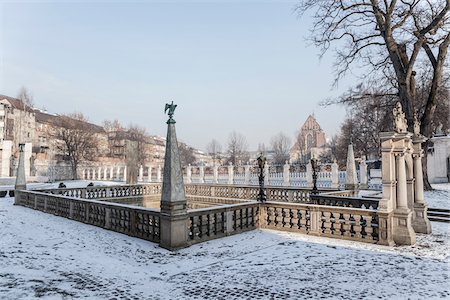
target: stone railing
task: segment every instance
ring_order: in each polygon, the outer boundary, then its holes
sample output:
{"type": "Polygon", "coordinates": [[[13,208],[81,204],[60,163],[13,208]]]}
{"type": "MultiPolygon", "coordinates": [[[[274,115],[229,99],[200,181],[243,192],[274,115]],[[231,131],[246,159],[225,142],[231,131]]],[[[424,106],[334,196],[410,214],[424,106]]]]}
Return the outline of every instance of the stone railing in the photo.
{"type": "MultiPolygon", "coordinates": [[[[258,187],[250,186],[230,186],[195,184],[185,185],[188,200],[197,204],[187,211],[187,246],[198,243],[258,228],[264,228],[373,243],[378,243],[379,237],[377,208],[378,200],[348,197],[353,193],[349,191],[334,191],[318,195],[310,195],[310,190],[284,187],[267,187],[266,191],[269,201],[261,204],[255,200],[259,191],[258,187]]],[[[93,187],[75,189],[61,189],[34,191],[17,191],[16,204],[39,210],[155,242],[160,242],[160,209],[149,209],[129,205],[117,204],[105,201],[117,201],[148,195],[153,196],[161,194],[161,184],[130,186],[93,187]],[[96,196],[101,201],[93,200],[96,196]]]]}
{"type": "Polygon", "coordinates": [[[260,227],[264,228],[308,234],[312,235],[351,240],[370,243],[377,243],[379,239],[378,228],[378,219],[376,210],[327,206],[307,204],[294,204],[286,203],[268,202],[261,205],[260,227]]]}
{"type": "Polygon", "coordinates": [[[358,197],[354,191],[349,190],[347,191],[340,191],[336,192],[322,193],[314,195],[310,195],[310,203],[313,204],[331,206],[349,207],[356,208],[361,208],[378,209],[379,199],[358,197]]]}
{"type": "Polygon", "coordinates": [[[218,208],[199,209],[188,211],[189,220],[188,231],[188,243],[193,244],[226,236],[231,235],[258,228],[259,223],[259,204],[255,202],[245,204],[236,204],[218,208]]]}
{"type": "Polygon", "coordinates": [[[160,238],[160,212],[156,210],[106,202],[76,198],[65,196],[33,191],[16,191],[16,197],[15,204],[20,205],[56,215],[125,234],[154,242],[159,242],[160,238]]]}
{"type": "MultiPolygon", "coordinates": [[[[258,185],[259,168],[254,165],[244,165],[236,166],[230,165],[220,166],[188,166],[183,169],[184,183],[210,184],[258,185]]],[[[264,171],[265,177],[265,184],[273,186],[312,187],[312,169],[310,165],[305,166],[285,164],[286,165],[267,165],[264,171]]],[[[126,181],[126,166],[93,166],[89,167],[82,167],[80,173],[81,178],[87,180],[107,180],[126,181]]],[[[323,171],[317,173],[317,186],[320,188],[344,188],[346,177],[346,171],[338,171],[338,165],[334,163],[323,166],[323,171]]],[[[363,188],[381,189],[381,174],[379,169],[371,169],[368,173],[366,162],[362,162],[359,166],[358,176],[359,182],[363,188]]],[[[138,182],[144,183],[161,182],[163,169],[161,166],[150,166],[146,165],[139,168],[138,182]]]]}
{"type": "Polygon", "coordinates": [[[50,189],[39,189],[35,191],[46,193],[55,194],[64,196],[87,199],[118,198],[137,196],[142,196],[161,195],[162,185],[160,182],[159,184],[133,185],[118,185],[110,186],[94,187],[72,188],[50,189]]]}
{"type": "MultiPolygon", "coordinates": [[[[256,200],[259,192],[259,187],[255,186],[221,185],[190,184],[189,184],[186,184],[185,187],[187,195],[205,196],[223,198],[229,198],[251,200],[256,200]]],[[[284,187],[265,187],[265,192],[268,200],[273,201],[299,203],[306,203],[310,201],[310,197],[311,189],[304,188],[284,187]]],[[[319,192],[326,192],[337,191],[332,189],[320,189],[319,192]]]]}

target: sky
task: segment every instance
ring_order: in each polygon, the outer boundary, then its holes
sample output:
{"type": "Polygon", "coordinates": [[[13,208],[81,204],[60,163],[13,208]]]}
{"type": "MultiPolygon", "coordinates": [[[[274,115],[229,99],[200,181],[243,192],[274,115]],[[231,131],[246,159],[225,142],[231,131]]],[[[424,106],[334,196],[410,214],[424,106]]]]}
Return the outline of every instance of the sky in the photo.
{"type": "Polygon", "coordinates": [[[0,94],[16,97],[22,85],[32,93],[35,106],[53,113],[83,112],[92,123],[100,124],[105,120],[117,119],[125,125],[135,124],[146,128],[148,134],[166,136],[166,116],[163,111],[165,103],[174,101],[178,106],[175,112],[178,139],[203,150],[212,139],[218,140],[225,149],[230,132],[235,131],[245,136],[251,150],[256,150],[260,142],[269,145],[272,137],[282,132],[294,140],[295,134],[309,115],[313,113],[328,137],[337,133],[346,111],[342,106],[321,107],[318,102],[340,95],[356,82],[350,75],[333,88],[333,57],[332,52],[319,59],[319,50],[307,42],[306,38],[312,28],[312,20],[307,16],[300,19],[295,11],[296,1],[108,1],[8,1],[0,0],[0,94]]]}

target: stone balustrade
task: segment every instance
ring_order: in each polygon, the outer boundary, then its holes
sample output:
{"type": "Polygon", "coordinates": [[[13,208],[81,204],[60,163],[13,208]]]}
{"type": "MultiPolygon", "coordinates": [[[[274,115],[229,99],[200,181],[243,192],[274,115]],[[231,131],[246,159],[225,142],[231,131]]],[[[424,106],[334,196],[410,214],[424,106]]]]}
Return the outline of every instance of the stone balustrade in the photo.
{"type": "MultiPolygon", "coordinates": [[[[236,166],[230,165],[225,166],[188,166],[183,169],[184,182],[187,184],[193,183],[208,184],[258,185],[258,179],[259,171],[258,167],[251,165],[236,166]]],[[[293,165],[285,164],[284,166],[278,165],[270,165],[265,173],[266,179],[265,185],[276,186],[312,187],[312,168],[303,169],[298,165],[293,165]]],[[[81,178],[87,180],[94,180],[125,181],[126,166],[116,166],[112,167],[106,166],[85,167],[81,169],[81,178]]],[[[344,188],[346,179],[346,172],[338,170],[337,164],[332,164],[329,168],[332,171],[326,171],[318,172],[317,185],[320,188],[344,188]]],[[[358,173],[359,181],[364,188],[377,189],[381,189],[381,184],[380,171],[376,169],[367,170],[367,164],[362,160],[358,173]]],[[[140,166],[139,171],[138,181],[144,183],[161,182],[162,176],[162,170],[161,166],[140,166]]]]}
{"type": "Polygon", "coordinates": [[[160,238],[160,212],[157,210],[107,202],[76,198],[68,196],[54,194],[34,191],[16,191],[15,204],[20,205],[48,213],[78,221],[147,240],[154,242],[159,242],[160,238]]]}
{"type": "Polygon", "coordinates": [[[318,236],[352,240],[370,243],[377,243],[379,239],[378,230],[378,219],[376,210],[327,206],[308,204],[298,204],[271,202],[266,202],[261,206],[260,227],[264,228],[308,234],[318,236]]]}
{"type": "MultiPolygon", "coordinates": [[[[378,201],[374,199],[355,198],[352,191],[323,190],[320,195],[310,195],[310,190],[287,187],[265,187],[269,202],[261,203],[255,201],[259,190],[254,186],[235,186],[196,184],[189,184],[185,186],[187,198],[191,205],[187,213],[186,246],[257,228],[264,228],[373,243],[380,242],[379,233],[389,231],[389,227],[378,228],[378,201]]],[[[52,189],[33,191],[17,191],[16,204],[21,205],[115,231],[142,238],[155,242],[159,242],[160,213],[159,209],[149,209],[133,206],[113,203],[105,201],[126,202],[133,197],[157,196],[161,194],[161,184],[149,184],[147,185],[52,189]]]]}
{"type": "Polygon", "coordinates": [[[256,202],[249,203],[228,205],[225,207],[216,207],[204,209],[200,209],[188,211],[189,220],[188,231],[188,241],[189,245],[239,233],[258,228],[259,222],[259,204],[256,202]]]}

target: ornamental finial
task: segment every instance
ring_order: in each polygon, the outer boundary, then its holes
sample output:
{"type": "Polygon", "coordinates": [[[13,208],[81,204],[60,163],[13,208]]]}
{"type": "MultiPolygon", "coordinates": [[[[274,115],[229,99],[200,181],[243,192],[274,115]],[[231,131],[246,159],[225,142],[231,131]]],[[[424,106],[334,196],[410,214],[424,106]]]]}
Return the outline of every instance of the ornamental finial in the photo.
{"type": "Polygon", "coordinates": [[[167,124],[174,124],[175,122],[174,118],[173,120],[173,115],[175,110],[177,106],[177,105],[173,103],[173,100],[170,104],[166,103],[164,112],[166,113],[168,110],[169,120],[168,119],[167,124]]]}
{"type": "Polygon", "coordinates": [[[394,120],[394,131],[398,133],[403,133],[407,132],[408,125],[406,120],[405,115],[403,112],[401,103],[397,101],[396,105],[393,110],[394,120]]]}

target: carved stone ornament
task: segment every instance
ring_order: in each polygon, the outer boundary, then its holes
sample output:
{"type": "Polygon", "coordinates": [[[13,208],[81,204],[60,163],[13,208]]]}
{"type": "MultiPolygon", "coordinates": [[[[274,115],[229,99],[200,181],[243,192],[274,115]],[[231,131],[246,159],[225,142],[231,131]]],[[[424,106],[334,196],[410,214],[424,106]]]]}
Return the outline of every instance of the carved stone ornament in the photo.
{"type": "Polygon", "coordinates": [[[407,132],[407,127],[408,129],[407,122],[405,116],[405,115],[402,110],[402,107],[400,102],[397,102],[396,105],[393,110],[394,120],[394,131],[398,133],[403,133],[407,132]]]}

